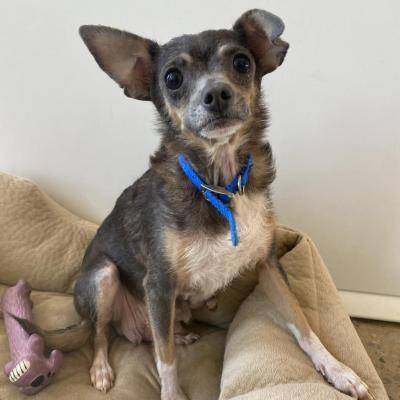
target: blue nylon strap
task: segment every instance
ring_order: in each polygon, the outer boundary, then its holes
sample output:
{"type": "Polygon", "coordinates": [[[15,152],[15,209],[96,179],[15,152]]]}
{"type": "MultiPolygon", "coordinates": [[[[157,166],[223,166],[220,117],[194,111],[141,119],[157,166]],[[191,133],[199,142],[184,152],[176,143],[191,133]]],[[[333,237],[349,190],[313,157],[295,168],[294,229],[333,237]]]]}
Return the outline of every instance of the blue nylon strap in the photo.
{"type": "MultiPolygon", "coordinates": [[[[204,196],[229,223],[231,239],[233,246],[237,246],[239,244],[239,240],[236,226],[236,222],[232,211],[229,207],[230,197],[223,195],[219,195],[219,197],[209,190],[202,186],[204,183],[186,159],[183,154],[178,154],[178,161],[182,170],[187,177],[196,188],[203,193],[204,196]]],[[[245,187],[249,179],[251,168],[253,164],[252,156],[249,155],[246,163],[238,175],[226,188],[229,192],[236,193],[238,189],[239,176],[241,176],[241,191],[245,187]]]]}
{"type": "MultiPolygon", "coordinates": [[[[251,154],[249,154],[245,164],[242,168],[238,175],[224,188],[228,190],[228,191],[235,194],[238,192],[239,188],[239,177],[241,177],[241,186],[240,190],[243,191],[244,187],[247,185],[252,167],[253,165],[253,159],[251,154]]],[[[220,195],[220,198],[225,204],[230,202],[230,198],[228,196],[224,195],[220,195]]]]}

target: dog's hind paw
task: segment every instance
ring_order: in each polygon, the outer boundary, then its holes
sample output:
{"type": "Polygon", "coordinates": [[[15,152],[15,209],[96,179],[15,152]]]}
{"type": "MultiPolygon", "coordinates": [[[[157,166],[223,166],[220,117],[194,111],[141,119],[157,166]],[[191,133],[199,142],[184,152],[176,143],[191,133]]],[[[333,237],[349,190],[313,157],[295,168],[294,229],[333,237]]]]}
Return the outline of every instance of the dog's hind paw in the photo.
{"type": "Polygon", "coordinates": [[[206,301],[206,306],[209,311],[216,311],[218,307],[218,300],[215,295],[213,297],[206,301]]]}
{"type": "Polygon", "coordinates": [[[183,345],[188,345],[193,343],[197,341],[200,337],[200,335],[193,333],[187,333],[183,334],[175,334],[175,344],[180,345],[185,344],[183,345]]]}

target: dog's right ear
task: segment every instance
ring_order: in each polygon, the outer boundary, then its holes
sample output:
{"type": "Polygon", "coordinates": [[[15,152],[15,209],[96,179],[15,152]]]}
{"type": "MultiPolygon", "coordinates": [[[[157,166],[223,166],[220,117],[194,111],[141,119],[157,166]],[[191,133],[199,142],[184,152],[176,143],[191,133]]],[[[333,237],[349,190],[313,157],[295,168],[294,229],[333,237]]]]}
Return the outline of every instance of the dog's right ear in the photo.
{"type": "Polygon", "coordinates": [[[115,81],[124,89],[124,93],[129,97],[141,100],[150,100],[150,89],[152,80],[153,68],[152,54],[158,46],[155,42],[127,32],[99,25],[97,26],[85,25],[80,27],[79,32],[84,42],[100,67],[115,81]]]}

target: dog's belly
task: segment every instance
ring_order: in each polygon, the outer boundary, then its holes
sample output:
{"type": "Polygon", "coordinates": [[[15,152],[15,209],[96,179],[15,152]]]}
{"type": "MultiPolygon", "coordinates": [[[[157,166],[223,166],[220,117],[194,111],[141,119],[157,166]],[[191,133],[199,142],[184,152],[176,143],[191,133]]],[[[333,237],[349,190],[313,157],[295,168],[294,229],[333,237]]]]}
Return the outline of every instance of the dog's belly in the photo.
{"type": "Polygon", "coordinates": [[[239,238],[239,244],[235,248],[232,244],[229,230],[218,236],[209,236],[204,233],[199,233],[189,236],[175,232],[169,232],[169,239],[171,260],[177,272],[179,295],[188,300],[195,307],[211,297],[218,291],[229,285],[234,278],[248,268],[254,267],[256,263],[267,255],[273,237],[274,223],[273,211],[263,193],[250,196],[245,195],[235,196],[232,202],[239,238]]]}

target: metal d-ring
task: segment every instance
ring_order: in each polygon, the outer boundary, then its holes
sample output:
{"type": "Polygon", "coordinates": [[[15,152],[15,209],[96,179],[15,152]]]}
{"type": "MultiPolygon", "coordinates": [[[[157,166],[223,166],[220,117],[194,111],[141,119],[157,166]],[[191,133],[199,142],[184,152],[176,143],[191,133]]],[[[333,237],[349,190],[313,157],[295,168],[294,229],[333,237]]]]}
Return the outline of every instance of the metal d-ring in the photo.
{"type": "Polygon", "coordinates": [[[242,186],[242,175],[239,175],[237,184],[238,190],[239,195],[243,195],[244,193],[244,186],[242,186]]]}

